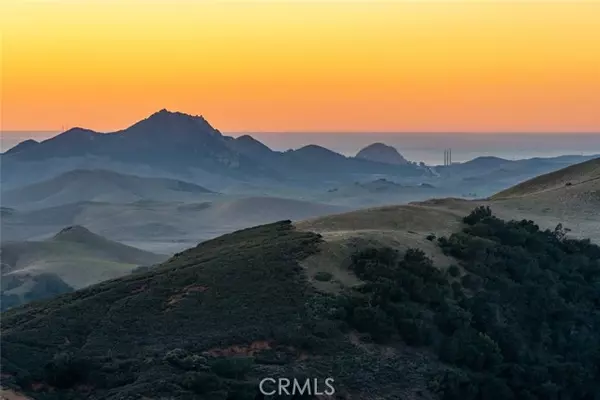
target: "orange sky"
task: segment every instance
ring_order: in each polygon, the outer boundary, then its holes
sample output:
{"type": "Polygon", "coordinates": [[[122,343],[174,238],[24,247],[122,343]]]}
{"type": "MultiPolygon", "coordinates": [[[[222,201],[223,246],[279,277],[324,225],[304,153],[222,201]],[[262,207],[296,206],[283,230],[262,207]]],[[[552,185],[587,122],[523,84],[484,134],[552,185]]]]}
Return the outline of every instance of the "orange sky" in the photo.
{"type": "Polygon", "coordinates": [[[63,126],[83,126],[102,131],[120,129],[162,108],[204,115],[214,126],[225,132],[244,131],[600,131],[600,1],[524,1],[496,0],[432,1],[336,1],[100,0],[4,0],[0,5],[2,44],[1,130],[58,130],[63,126]]]}

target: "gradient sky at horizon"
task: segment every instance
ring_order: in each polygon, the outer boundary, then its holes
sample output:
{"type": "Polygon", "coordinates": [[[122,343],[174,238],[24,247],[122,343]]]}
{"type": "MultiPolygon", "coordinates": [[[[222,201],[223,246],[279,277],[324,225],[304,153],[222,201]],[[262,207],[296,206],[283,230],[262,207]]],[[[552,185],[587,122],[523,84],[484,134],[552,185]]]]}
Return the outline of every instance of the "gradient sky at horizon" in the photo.
{"type": "Polygon", "coordinates": [[[445,1],[216,1],[68,0],[8,1],[0,5],[2,76],[0,130],[59,130],[63,126],[82,126],[101,131],[119,130],[162,108],[203,115],[216,127],[224,132],[291,131],[347,131],[560,132],[600,132],[600,1],[505,1],[483,0],[445,1]]]}

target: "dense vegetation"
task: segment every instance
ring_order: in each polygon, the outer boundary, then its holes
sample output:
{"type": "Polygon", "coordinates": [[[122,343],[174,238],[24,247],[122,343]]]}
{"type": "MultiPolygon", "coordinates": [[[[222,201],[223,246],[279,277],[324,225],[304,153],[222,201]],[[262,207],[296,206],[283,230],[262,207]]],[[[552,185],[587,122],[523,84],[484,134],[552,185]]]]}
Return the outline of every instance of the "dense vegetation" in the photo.
{"type": "Polygon", "coordinates": [[[463,219],[467,226],[463,231],[439,240],[441,249],[461,262],[443,271],[433,267],[432,262],[420,250],[409,250],[402,256],[392,249],[368,249],[353,256],[352,269],[366,283],[344,297],[345,319],[358,330],[370,333],[374,340],[385,343],[399,336],[407,343],[433,352],[449,367],[444,375],[434,377],[433,384],[445,399],[594,399],[600,391],[600,248],[585,240],[568,239],[560,224],[554,231],[542,230],[531,221],[503,221],[493,216],[489,208],[479,208],[463,219]]]}
{"type": "MultiPolygon", "coordinates": [[[[267,359],[269,350],[275,360],[286,357],[294,359],[309,346],[313,337],[301,325],[307,317],[305,304],[314,293],[305,280],[297,261],[316,251],[320,238],[317,234],[294,231],[289,221],[241,231],[212,240],[177,255],[163,265],[116,280],[106,282],[44,302],[36,302],[2,313],[2,361],[3,385],[13,385],[29,394],[38,388],[35,399],[84,398],[86,388],[92,388],[100,398],[137,398],[142,395],[166,395],[190,399],[201,392],[215,399],[243,398],[248,364],[254,364],[255,356],[267,359]],[[53,392],[50,388],[60,388],[62,392],[53,392]]],[[[252,396],[256,393],[257,384],[249,378],[252,396]]]]}
{"type": "MultiPolygon", "coordinates": [[[[530,221],[501,221],[486,208],[478,208],[464,219],[465,229],[448,237],[428,236],[457,263],[440,270],[417,248],[401,253],[391,248],[368,248],[355,253],[349,267],[364,283],[338,294],[319,293],[309,284],[300,261],[319,251],[320,235],[295,230],[289,221],[248,229],[208,241],[177,255],[162,265],[43,302],[36,302],[2,313],[2,383],[43,400],[95,398],[110,400],[153,398],[235,400],[256,398],[260,377],[335,377],[338,399],[348,392],[363,399],[376,392],[379,398],[425,398],[436,393],[444,399],[594,399],[600,391],[600,248],[587,241],[569,239],[561,226],[546,232],[530,221]]],[[[336,279],[331,273],[320,271],[313,278],[324,283],[336,279]]]]}
{"type": "Polygon", "coordinates": [[[335,298],[317,292],[308,282],[300,261],[319,250],[320,235],[295,230],[289,220],[240,231],[211,240],[178,254],[162,265],[118,279],[106,282],[43,302],[34,302],[2,313],[2,384],[32,396],[37,400],[64,400],[90,398],[112,400],[136,400],[141,398],[234,400],[256,398],[259,380],[265,377],[335,378],[337,394],[344,395],[344,390],[397,392],[412,386],[404,377],[406,358],[391,359],[382,363],[377,354],[365,353],[352,344],[343,333],[340,321],[332,318],[336,309],[335,298]]]}

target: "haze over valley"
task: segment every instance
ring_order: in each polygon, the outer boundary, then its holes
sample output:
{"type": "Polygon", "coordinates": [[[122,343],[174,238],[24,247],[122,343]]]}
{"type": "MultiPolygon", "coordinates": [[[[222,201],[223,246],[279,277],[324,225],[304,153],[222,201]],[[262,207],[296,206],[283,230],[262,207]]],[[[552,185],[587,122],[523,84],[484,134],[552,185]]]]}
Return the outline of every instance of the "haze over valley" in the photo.
{"type": "MultiPolygon", "coordinates": [[[[597,164],[595,156],[567,155],[546,158],[512,159],[484,156],[463,162],[446,161],[448,165],[428,165],[422,161],[408,159],[396,148],[377,141],[366,146],[354,156],[347,156],[310,143],[295,150],[276,151],[249,135],[234,137],[223,135],[202,117],[161,110],[123,130],[112,133],[99,133],[83,128],[74,128],[43,141],[25,140],[2,154],[2,252],[6,287],[3,291],[9,305],[80,288],[129,273],[141,265],[146,266],[204,241],[241,229],[282,220],[291,220],[331,238],[331,243],[343,243],[358,235],[362,241],[394,240],[431,249],[431,244],[421,238],[427,232],[450,232],[458,226],[460,216],[476,205],[493,205],[494,210],[506,218],[534,218],[548,226],[567,221],[573,235],[598,238],[597,195],[586,183],[568,188],[573,193],[585,186],[586,199],[557,196],[566,182],[576,183],[579,177],[560,178],[558,192],[545,190],[540,194],[528,194],[514,185],[540,175],[587,161],[597,164]],[[129,251],[149,255],[122,259],[117,246],[131,246],[129,251]],[[356,230],[366,207],[370,229],[356,230]],[[70,238],[80,237],[75,247],[61,239],[67,231],[70,238]],[[391,222],[397,233],[376,233],[391,222]],[[351,228],[338,229],[338,219],[351,221],[351,228]],[[323,223],[317,217],[323,217],[329,227],[322,231],[323,223]]],[[[591,168],[591,176],[596,176],[598,170],[591,168]]]]}
{"type": "Polygon", "coordinates": [[[0,146],[0,400],[598,400],[600,392],[600,112],[600,1],[425,1],[321,1],[55,0],[0,2],[2,78],[0,146]]]}
{"type": "MultiPolygon", "coordinates": [[[[498,385],[504,396],[532,391],[542,398],[545,385],[521,385],[521,378],[531,379],[527,369],[513,377],[500,375],[496,359],[480,373],[476,359],[464,359],[461,351],[448,353],[450,343],[470,343],[481,357],[509,357],[509,365],[526,365],[526,359],[508,355],[516,345],[529,347],[541,357],[546,354],[527,341],[528,325],[516,321],[532,311],[556,328],[575,317],[565,311],[559,323],[545,310],[527,304],[525,290],[543,290],[552,284],[552,274],[567,274],[573,262],[585,276],[598,277],[600,252],[600,157],[530,179],[485,199],[444,198],[330,214],[332,210],[317,209],[307,213],[330,215],[267,224],[242,230],[201,243],[171,257],[140,250],[104,238],[79,225],[65,228],[49,239],[2,244],[2,305],[10,310],[3,313],[3,396],[22,399],[53,399],[56,393],[83,399],[91,389],[100,398],[112,399],[117,392],[145,397],[162,391],[178,398],[200,395],[252,398],[264,373],[302,377],[307,367],[313,374],[334,373],[341,398],[438,398],[449,395],[461,398],[472,389],[487,394],[491,385],[498,385]],[[477,296],[490,296],[484,304],[495,308],[494,296],[514,299],[513,288],[520,297],[510,307],[510,330],[492,323],[466,322],[458,328],[447,312],[469,312],[482,319],[487,309],[453,298],[477,289],[477,296]],[[385,274],[394,280],[393,264],[405,278],[386,289],[387,280],[371,281],[371,275],[385,274]],[[390,290],[394,287],[410,296],[403,300],[380,298],[374,290],[390,290]],[[469,258],[484,244],[491,259],[482,264],[469,258]],[[475,271],[510,286],[482,288],[481,278],[475,271]],[[515,268],[512,279],[502,278],[498,257],[515,268]],[[459,274],[465,274],[453,286],[456,296],[444,287],[459,274]],[[536,280],[522,284],[522,273],[534,274],[536,280]],[[503,342],[500,335],[509,332],[520,339],[503,342]],[[113,370],[129,375],[129,380],[114,379],[113,370]],[[469,390],[455,381],[458,376],[469,382],[469,390]],[[386,325],[389,318],[399,318],[397,325],[386,325]],[[557,258],[548,269],[548,254],[557,258]],[[523,261],[533,263],[520,273],[523,261]],[[532,248],[548,246],[547,253],[532,248]]],[[[147,241],[152,225],[129,233],[127,227],[147,219],[153,213],[124,218],[121,210],[162,209],[182,230],[179,235],[203,230],[184,221],[215,218],[220,224],[242,217],[238,214],[265,213],[245,223],[254,224],[309,209],[309,204],[278,198],[242,197],[237,205],[211,211],[212,203],[107,203],[113,209],[107,214],[88,211],[87,222],[99,228],[111,213],[120,224],[110,234],[120,238],[130,235],[147,241]]],[[[578,341],[574,350],[553,346],[551,351],[572,360],[580,368],[592,368],[593,356],[577,356],[585,344],[578,341]]],[[[405,188],[381,178],[365,185],[348,185],[353,190],[392,194],[405,188]]],[[[58,224],[56,209],[42,208],[29,215],[31,227],[42,221],[58,224]]],[[[593,320],[593,309],[583,306],[594,297],[580,298],[569,307],[580,307],[578,317],[593,320]]],[[[35,185],[20,195],[49,194],[45,186],[35,185]]],[[[586,378],[581,390],[595,392],[598,380],[586,378]]],[[[3,222],[20,212],[3,207],[3,222]]],[[[155,190],[171,180],[151,180],[155,190]]],[[[158,232],[158,237],[177,237],[175,232],[158,232]]],[[[573,391],[573,386],[557,386],[559,391],[573,391]]],[[[433,190],[434,186],[420,185],[419,190],[433,190]]],[[[202,194],[195,186],[184,186],[202,194]]]]}
{"type": "Polygon", "coordinates": [[[532,177],[590,159],[594,156],[569,155],[515,160],[483,156],[461,163],[453,161],[451,165],[428,165],[419,160],[408,160],[399,149],[380,142],[371,143],[353,156],[346,156],[318,145],[308,144],[295,150],[276,151],[249,135],[234,137],[223,135],[204,118],[166,110],[161,110],[121,131],[110,133],[99,133],[83,128],[74,128],[40,142],[28,139],[2,154],[2,241],[44,240],[66,226],[80,225],[98,234],[151,251],[167,254],[182,250],[199,242],[234,230],[284,219],[298,220],[367,207],[405,203],[441,197],[484,198],[532,177]]]}

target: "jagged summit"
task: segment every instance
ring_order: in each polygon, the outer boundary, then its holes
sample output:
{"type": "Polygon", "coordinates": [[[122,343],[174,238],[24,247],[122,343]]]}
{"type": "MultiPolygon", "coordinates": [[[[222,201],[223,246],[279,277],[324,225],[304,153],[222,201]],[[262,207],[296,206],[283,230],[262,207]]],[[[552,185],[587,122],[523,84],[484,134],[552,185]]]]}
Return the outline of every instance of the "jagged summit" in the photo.
{"type": "Polygon", "coordinates": [[[158,118],[163,118],[167,117],[172,118],[184,118],[195,119],[207,122],[203,115],[193,115],[177,111],[171,111],[165,108],[164,108],[152,114],[145,119],[158,118]]]}
{"type": "Polygon", "coordinates": [[[358,158],[382,163],[398,165],[405,165],[409,163],[394,147],[383,144],[378,142],[379,143],[374,143],[364,148],[357,153],[356,158],[358,158]]]}
{"type": "MultiPolygon", "coordinates": [[[[403,176],[424,175],[423,171],[409,164],[396,152],[385,160],[375,156],[376,162],[347,156],[314,144],[283,152],[271,149],[255,138],[245,135],[236,138],[224,135],[216,129],[201,115],[192,115],[163,108],[126,128],[112,132],[97,132],[81,128],[74,128],[36,145],[32,144],[23,150],[7,155],[5,164],[24,161],[42,161],[50,165],[63,159],[83,162],[82,168],[88,168],[87,164],[104,163],[105,160],[137,165],[178,175],[199,176],[207,173],[211,176],[221,176],[231,179],[247,181],[260,179],[295,180],[316,173],[337,175],[364,173],[377,174],[399,173],[398,164],[404,164],[403,176]]],[[[18,182],[16,177],[10,179],[18,182]]]]}
{"type": "Polygon", "coordinates": [[[221,136],[220,132],[211,126],[209,122],[201,115],[194,116],[180,112],[173,112],[166,109],[162,109],[118,133],[128,136],[134,136],[141,135],[153,137],[166,137],[170,138],[185,137],[192,135],[204,134],[212,136],[221,136]]]}

